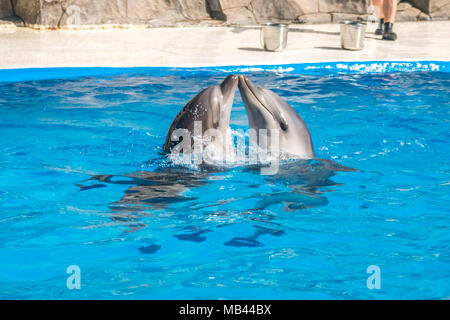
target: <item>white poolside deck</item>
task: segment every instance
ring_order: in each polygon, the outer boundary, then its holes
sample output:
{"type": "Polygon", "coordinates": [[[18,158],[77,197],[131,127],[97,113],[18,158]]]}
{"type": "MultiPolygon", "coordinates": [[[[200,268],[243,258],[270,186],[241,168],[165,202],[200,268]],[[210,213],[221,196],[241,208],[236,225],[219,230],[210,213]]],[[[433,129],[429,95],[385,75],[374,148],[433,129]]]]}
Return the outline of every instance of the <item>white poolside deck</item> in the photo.
{"type": "Polygon", "coordinates": [[[259,46],[259,29],[255,27],[206,27],[90,30],[82,31],[38,31],[25,28],[7,29],[0,29],[0,69],[46,67],[90,67],[95,66],[112,67],[159,66],[193,67],[197,66],[279,64],[338,61],[367,61],[382,60],[399,61],[432,60],[450,61],[450,21],[440,22],[409,22],[396,24],[395,29],[399,37],[396,42],[382,41],[373,34],[376,24],[369,25],[364,51],[348,51],[340,49],[339,24],[313,25],[291,25],[287,50],[283,52],[265,52],[259,46]]]}

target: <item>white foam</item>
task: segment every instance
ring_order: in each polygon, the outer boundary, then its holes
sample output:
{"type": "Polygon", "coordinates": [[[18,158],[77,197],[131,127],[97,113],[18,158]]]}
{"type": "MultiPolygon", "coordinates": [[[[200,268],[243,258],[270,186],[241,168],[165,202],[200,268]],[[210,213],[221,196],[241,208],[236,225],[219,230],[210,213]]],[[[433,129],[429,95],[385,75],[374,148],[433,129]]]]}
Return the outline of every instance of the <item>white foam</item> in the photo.
{"type": "Polygon", "coordinates": [[[247,143],[249,139],[248,131],[238,130],[228,130],[228,136],[224,138],[225,143],[215,143],[208,140],[204,141],[202,137],[194,137],[194,143],[202,146],[201,152],[195,151],[191,153],[172,153],[167,156],[172,165],[183,166],[193,170],[200,169],[201,164],[206,164],[214,166],[228,168],[250,164],[265,165],[284,157],[277,152],[267,152],[256,145],[247,143]]]}

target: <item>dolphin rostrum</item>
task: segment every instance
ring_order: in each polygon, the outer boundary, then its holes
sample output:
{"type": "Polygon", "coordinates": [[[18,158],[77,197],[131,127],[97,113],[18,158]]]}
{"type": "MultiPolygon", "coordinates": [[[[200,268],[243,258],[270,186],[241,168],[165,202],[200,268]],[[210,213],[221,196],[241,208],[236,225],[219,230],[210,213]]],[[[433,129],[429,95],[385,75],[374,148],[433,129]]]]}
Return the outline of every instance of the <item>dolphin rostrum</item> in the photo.
{"type": "Polygon", "coordinates": [[[262,129],[267,129],[267,140],[261,138],[261,131],[257,136],[257,142],[260,147],[267,148],[272,140],[271,135],[278,131],[278,148],[280,153],[303,159],[312,159],[316,157],[314,151],[310,133],[304,121],[294,109],[283,99],[271,90],[254,85],[246,76],[239,75],[239,88],[247,113],[249,121],[249,128],[258,131],[262,129]]]}

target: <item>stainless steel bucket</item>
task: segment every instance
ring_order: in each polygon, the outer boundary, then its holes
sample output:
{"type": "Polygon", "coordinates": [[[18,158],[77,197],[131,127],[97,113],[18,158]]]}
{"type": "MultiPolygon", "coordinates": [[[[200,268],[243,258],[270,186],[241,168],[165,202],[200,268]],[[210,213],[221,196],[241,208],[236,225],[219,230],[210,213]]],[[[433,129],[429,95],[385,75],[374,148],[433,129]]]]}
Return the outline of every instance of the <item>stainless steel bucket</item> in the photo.
{"type": "Polygon", "coordinates": [[[289,25],[280,23],[266,23],[261,26],[261,32],[260,36],[261,44],[266,51],[281,51],[285,49],[287,45],[287,41],[288,31],[289,25]]]}
{"type": "Polygon", "coordinates": [[[341,23],[340,27],[341,39],[341,45],[343,49],[354,50],[359,50],[363,49],[364,45],[364,41],[366,29],[367,25],[363,22],[359,21],[345,21],[341,23]]]}

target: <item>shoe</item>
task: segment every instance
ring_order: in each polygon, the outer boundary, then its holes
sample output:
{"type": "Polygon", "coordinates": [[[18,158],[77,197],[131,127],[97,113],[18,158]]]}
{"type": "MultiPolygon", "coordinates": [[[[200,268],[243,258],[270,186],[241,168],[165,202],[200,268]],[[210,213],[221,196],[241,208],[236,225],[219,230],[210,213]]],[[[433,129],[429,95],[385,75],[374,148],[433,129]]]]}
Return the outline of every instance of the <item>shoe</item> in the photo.
{"type": "Polygon", "coordinates": [[[394,31],[393,33],[393,24],[388,22],[384,24],[384,30],[382,38],[382,40],[387,40],[394,41],[397,39],[397,35],[394,31]]]}
{"type": "Polygon", "coordinates": [[[375,31],[375,35],[383,35],[384,31],[384,19],[380,19],[378,27],[375,31]]]}

